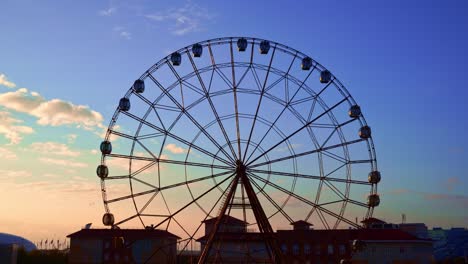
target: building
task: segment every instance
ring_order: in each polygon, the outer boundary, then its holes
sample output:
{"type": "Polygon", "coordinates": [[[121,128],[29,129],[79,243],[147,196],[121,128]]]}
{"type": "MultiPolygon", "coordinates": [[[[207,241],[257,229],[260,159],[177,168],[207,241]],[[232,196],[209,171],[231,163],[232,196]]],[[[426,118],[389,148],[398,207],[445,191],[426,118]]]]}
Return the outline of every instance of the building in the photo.
{"type": "MultiPolygon", "coordinates": [[[[275,235],[284,256],[288,263],[339,263],[343,259],[351,259],[353,263],[385,264],[390,263],[421,264],[432,263],[432,241],[428,239],[421,239],[404,231],[399,229],[398,225],[388,224],[378,219],[372,218],[363,221],[365,228],[359,229],[315,230],[311,228],[313,224],[303,221],[292,222],[293,230],[278,230],[275,235]],[[365,246],[361,251],[354,253],[351,246],[354,240],[364,241],[365,246]]],[[[222,232],[223,221],[220,227],[221,232],[217,235],[210,254],[210,262],[234,263],[249,262],[263,263],[268,262],[269,258],[262,234],[253,232],[247,232],[246,225],[242,220],[229,218],[228,223],[237,227],[231,226],[228,232],[222,232]]],[[[206,243],[209,233],[197,240],[202,244],[202,251],[206,243]]],[[[215,219],[210,219],[208,223],[213,223],[215,219]]],[[[205,231],[211,231],[207,227],[205,231]]]]}
{"type": "Polygon", "coordinates": [[[468,230],[465,228],[459,228],[443,229],[439,227],[436,227],[428,231],[428,235],[434,242],[434,256],[437,261],[451,260],[459,258],[462,259],[468,264],[468,230]]]}
{"type": "Polygon", "coordinates": [[[12,263],[16,264],[18,257],[18,253],[21,248],[28,252],[36,249],[36,246],[30,241],[22,237],[10,234],[4,233],[0,233],[0,263],[4,263],[7,264],[12,263]]]}
{"type": "MultiPolygon", "coordinates": [[[[226,215],[221,221],[216,238],[217,240],[214,242],[210,251],[208,261],[214,263],[218,262],[227,263],[250,263],[248,262],[264,263],[269,262],[269,257],[266,250],[265,243],[262,236],[258,233],[247,232],[247,225],[248,223],[233,217],[226,215]]],[[[213,218],[203,221],[205,228],[205,235],[196,240],[201,243],[201,251],[202,253],[216,222],[217,218],[213,218]]]]}
{"type": "Polygon", "coordinates": [[[427,226],[423,223],[403,223],[398,225],[401,230],[411,234],[419,238],[426,239],[428,239],[429,238],[427,226]]]}
{"type": "Polygon", "coordinates": [[[19,246],[16,244],[0,244],[0,263],[9,264],[15,264],[17,263],[18,251],[19,246]]]}
{"type": "Polygon", "coordinates": [[[70,248],[69,263],[167,263],[176,263],[176,257],[177,241],[179,237],[164,230],[152,229],[83,229],[67,236],[70,238],[70,248]]]}

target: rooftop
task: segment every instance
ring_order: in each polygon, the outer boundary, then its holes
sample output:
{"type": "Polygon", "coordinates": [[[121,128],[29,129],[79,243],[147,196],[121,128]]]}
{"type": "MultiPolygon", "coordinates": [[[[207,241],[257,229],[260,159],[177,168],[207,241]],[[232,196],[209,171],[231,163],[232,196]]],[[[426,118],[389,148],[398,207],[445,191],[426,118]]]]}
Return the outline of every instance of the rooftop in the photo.
{"type": "Polygon", "coordinates": [[[82,229],[74,233],[68,235],[67,237],[94,238],[98,237],[101,238],[110,238],[118,236],[121,237],[137,239],[146,238],[163,238],[161,237],[181,239],[179,237],[167,231],[158,229],[82,229]]]}
{"type": "MultiPolygon", "coordinates": [[[[248,223],[244,221],[234,217],[228,215],[224,215],[221,219],[227,223],[242,224],[248,224],[248,223]]],[[[210,223],[215,221],[219,218],[218,217],[214,217],[214,218],[207,219],[201,222],[204,223],[210,223]]]]}
{"type": "MultiPolygon", "coordinates": [[[[281,240],[301,240],[322,242],[327,241],[350,241],[356,239],[367,241],[380,241],[384,242],[395,241],[404,241],[425,242],[431,240],[417,238],[417,237],[403,231],[396,229],[338,229],[334,230],[279,230],[274,234],[281,240]]],[[[227,233],[219,233],[218,238],[225,240],[237,241],[240,240],[262,240],[263,237],[261,233],[248,233],[239,232],[235,233],[233,232],[227,233]]],[[[196,240],[199,241],[207,240],[207,236],[202,236],[196,240]]]]}
{"type": "Polygon", "coordinates": [[[365,224],[380,223],[387,223],[384,221],[376,218],[370,217],[371,218],[367,218],[361,221],[361,223],[365,224]]]}
{"type": "Polygon", "coordinates": [[[298,220],[300,221],[293,222],[290,224],[294,226],[297,225],[312,226],[314,225],[308,222],[303,220],[298,220]]]}

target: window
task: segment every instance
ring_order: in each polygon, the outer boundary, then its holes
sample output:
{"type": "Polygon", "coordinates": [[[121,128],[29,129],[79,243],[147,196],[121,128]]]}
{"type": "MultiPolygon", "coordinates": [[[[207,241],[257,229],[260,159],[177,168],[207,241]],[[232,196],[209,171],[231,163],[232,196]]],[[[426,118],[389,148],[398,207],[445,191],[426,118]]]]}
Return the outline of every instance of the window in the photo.
{"type": "Polygon", "coordinates": [[[310,255],[311,253],[311,246],[308,244],[304,244],[304,254],[306,255],[310,255]]]}
{"type": "Polygon", "coordinates": [[[328,254],[331,255],[333,254],[334,250],[333,251],[333,246],[334,245],[330,244],[328,246],[328,254]]]}
{"type": "Polygon", "coordinates": [[[316,245],[315,247],[315,251],[316,255],[320,255],[321,253],[321,249],[320,245],[316,245]]]}
{"type": "Polygon", "coordinates": [[[339,245],[339,254],[341,255],[345,255],[346,251],[346,249],[345,245],[339,245]]]}
{"type": "Polygon", "coordinates": [[[286,244],[282,244],[281,247],[282,252],[286,254],[287,252],[287,245],[286,244]]]}
{"type": "Polygon", "coordinates": [[[293,253],[293,255],[299,255],[299,245],[298,244],[294,244],[292,249],[293,253]]]}

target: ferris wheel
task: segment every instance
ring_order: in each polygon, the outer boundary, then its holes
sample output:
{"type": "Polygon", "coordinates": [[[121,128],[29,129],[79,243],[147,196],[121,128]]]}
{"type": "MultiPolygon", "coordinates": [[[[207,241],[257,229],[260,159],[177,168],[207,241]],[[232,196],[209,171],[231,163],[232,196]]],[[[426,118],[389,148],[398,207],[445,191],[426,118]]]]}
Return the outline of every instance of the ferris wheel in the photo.
{"type": "MultiPolygon", "coordinates": [[[[208,219],[228,215],[246,222],[250,229],[262,233],[270,233],[298,220],[306,221],[318,229],[332,229],[348,227],[359,227],[357,219],[372,217],[374,208],[381,202],[376,189],[380,179],[371,131],[365,120],[360,107],[340,81],[327,69],[308,55],[279,43],[262,39],[243,37],[227,37],[204,41],[182,48],[163,58],[142,74],[121,99],[109,125],[105,139],[101,144],[102,160],[97,169],[101,182],[105,213],[102,220],[105,225],[115,227],[126,226],[164,229],[181,237],[180,251],[189,250],[198,237],[204,236],[202,225],[208,219]]],[[[276,248],[273,242],[269,247],[276,248]]]]}

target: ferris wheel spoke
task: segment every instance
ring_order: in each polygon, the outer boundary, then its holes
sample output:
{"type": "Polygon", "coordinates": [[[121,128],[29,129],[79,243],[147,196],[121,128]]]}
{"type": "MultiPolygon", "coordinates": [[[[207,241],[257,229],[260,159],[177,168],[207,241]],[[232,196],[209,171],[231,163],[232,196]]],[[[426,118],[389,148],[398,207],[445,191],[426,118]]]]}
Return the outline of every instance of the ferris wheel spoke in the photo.
{"type": "Polygon", "coordinates": [[[247,75],[250,70],[251,72],[251,67],[253,66],[249,65],[247,66],[243,65],[239,65],[239,67],[245,67],[245,71],[244,72],[239,79],[238,84],[237,82],[237,86],[240,86],[247,75]]]}
{"type": "Polygon", "coordinates": [[[108,131],[109,133],[120,137],[127,138],[127,139],[134,140],[135,138],[135,136],[133,136],[117,131],[109,129],[108,131]]]}
{"type": "MultiPolygon", "coordinates": [[[[186,115],[197,128],[201,130],[204,135],[219,149],[221,150],[226,157],[230,160],[231,164],[235,164],[235,160],[223,149],[221,147],[219,143],[206,131],[186,109],[182,107],[178,101],[168,92],[166,88],[164,88],[150,73],[149,75],[150,79],[158,86],[167,97],[171,99],[176,106],[186,115]]],[[[172,65],[169,63],[168,65],[173,69],[172,65]]],[[[176,72],[173,74],[177,74],[176,72]]]]}
{"type": "Polygon", "coordinates": [[[262,88],[260,79],[257,73],[256,66],[257,65],[253,65],[251,68],[252,76],[253,74],[254,79],[257,89],[258,92],[261,92],[262,88]]]}
{"type": "Polygon", "coordinates": [[[330,229],[330,224],[329,226],[328,222],[322,212],[323,211],[318,210],[316,211],[318,216],[319,216],[319,218],[326,229],[330,229]]]}
{"type": "MultiPolygon", "coordinates": [[[[204,218],[195,230],[192,235],[189,236],[189,239],[192,240],[205,222],[211,214],[215,209],[219,203],[225,195],[229,188],[226,188],[218,198],[215,202],[211,208],[207,213],[204,209],[203,211],[205,212],[205,217],[204,218]]],[[[178,255],[187,247],[188,243],[184,245],[184,247],[178,254],[178,255]]]]}
{"type": "Polygon", "coordinates": [[[345,98],[341,100],[333,106],[322,113],[312,120],[307,123],[297,130],[289,135],[285,138],[280,141],[272,147],[267,150],[255,158],[246,165],[249,165],[256,161],[272,150],[274,149],[301,131],[305,128],[306,128],[315,121],[317,120],[334,109],[335,108],[347,100],[347,98],[345,98]]]}
{"type": "MultiPolygon", "coordinates": [[[[233,48],[232,42],[231,41],[230,46],[231,63],[232,73],[232,83],[234,98],[235,113],[236,123],[236,133],[237,137],[238,153],[238,159],[242,161],[241,146],[241,139],[240,132],[239,119],[238,104],[237,91],[237,87],[235,75],[234,61],[233,48]]],[[[210,52],[211,54],[211,50],[210,48],[210,52]]]]}
{"type": "Polygon", "coordinates": [[[129,195],[124,196],[112,199],[105,201],[106,204],[114,203],[120,201],[136,197],[153,193],[158,192],[159,192],[159,190],[158,188],[154,188],[154,189],[149,190],[137,193],[133,193],[129,195]]]}
{"type": "Polygon", "coordinates": [[[226,166],[211,164],[200,163],[194,162],[182,161],[178,160],[162,159],[154,157],[146,157],[129,155],[117,154],[109,154],[106,156],[111,157],[118,158],[122,158],[134,160],[151,161],[151,162],[162,163],[181,165],[190,166],[200,167],[213,168],[219,169],[232,170],[233,166],[226,166]]]}
{"type": "MultiPolygon", "coordinates": [[[[246,157],[247,153],[252,137],[256,122],[257,118],[265,92],[265,90],[268,79],[273,61],[274,56],[276,49],[276,44],[275,46],[272,53],[268,67],[265,77],[263,85],[261,89],[261,91],[258,102],[253,121],[252,120],[252,125],[250,129],[249,135],[244,153],[244,157],[246,157]]],[[[246,162],[245,158],[243,161],[246,162]]]]}
{"type": "Polygon", "coordinates": [[[165,186],[158,188],[162,191],[163,190],[171,189],[173,188],[191,184],[206,180],[215,178],[233,173],[233,171],[226,171],[228,172],[224,172],[213,174],[206,176],[194,179],[181,182],[165,186]]]}
{"type": "Polygon", "coordinates": [[[194,85],[188,82],[187,80],[183,79],[182,82],[185,86],[195,92],[201,96],[205,96],[205,93],[197,87],[194,85]]]}
{"type": "Polygon", "coordinates": [[[254,174],[249,174],[251,178],[252,177],[263,182],[268,185],[289,195],[290,195],[295,198],[302,202],[307,204],[331,216],[341,220],[352,226],[356,227],[360,226],[351,221],[327,209],[322,207],[319,205],[293,192],[287,190],[282,187],[264,179],[254,174]]]}
{"type": "MultiPolygon", "coordinates": [[[[235,173],[233,173],[228,177],[227,177],[212,187],[195,198],[192,201],[180,208],[175,212],[170,215],[170,217],[162,221],[153,227],[153,229],[155,229],[166,222],[171,218],[178,214],[185,209],[195,203],[200,199],[212,191],[217,188],[222,184],[235,175],[235,173]]],[[[228,189],[227,187],[226,190],[228,189]]]]}
{"type": "Polygon", "coordinates": [[[324,181],[324,184],[329,188],[339,197],[343,200],[346,200],[347,198],[345,194],[334,185],[330,182],[328,181],[324,181]]]}
{"type": "Polygon", "coordinates": [[[333,83],[334,83],[335,79],[333,76],[333,80],[332,78],[320,91],[315,95],[318,97],[333,83]]]}
{"type": "Polygon", "coordinates": [[[347,199],[347,202],[363,207],[368,208],[370,207],[365,203],[357,201],[351,199],[347,199]]]}
{"type": "Polygon", "coordinates": [[[129,221],[139,216],[137,215],[139,214],[134,214],[136,215],[131,216],[120,221],[114,224],[114,226],[117,226],[124,223],[129,221]]]}
{"type": "MultiPolygon", "coordinates": [[[[223,124],[222,123],[209,93],[210,88],[209,90],[207,88],[192,57],[187,53],[192,66],[201,86],[207,100],[217,121],[219,126],[232,154],[232,158],[233,156],[235,161],[236,160],[238,159],[235,151],[228,136],[223,124]]],[[[211,47],[209,46],[208,45],[212,61],[213,66],[216,70],[214,59],[212,55],[211,47]]],[[[211,81],[210,84],[211,86],[211,81]]]]}
{"type": "Polygon", "coordinates": [[[108,200],[105,202],[108,204],[136,197],[153,193],[159,193],[164,190],[170,189],[181,186],[191,184],[209,179],[212,179],[221,176],[225,175],[232,174],[232,171],[227,171],[229,172],[225,172],[214,174],[204,177],[192,180],[169,185],[158,188],[135,178],[132,178],[132,180],[136,180],[140,182],[150,186],[154,188],[143,192],[133,193],[129,195],[124,196],[108,200]]]}
{"type": "Polygon", "coordinates": [[[372,185],[372,184],[366,181],[355,180],[349,179],[335,178],[324,176],[308,175],[306,174],[292,173],[276,171],[266,170],[250,169],[248,168],[247,170],[252,173],[257,173],[274,175],[284,177],[300,178],[316,180],[321,180],[331,182],[349,183],[365,185],[372,185]]]}
{"type": "Polygon", "coordinates": [[[142,214],[149,205],[153,201],[156,196],[157,196],[158,192],[155,192],[151,197],[143,206],[138,212],[139,215],[142,216],[142,214]]]}
{"type": "Polygon", "coordinates": [[[358,118],[354,118],[342,123],[335,126],[332,125],[334,129],[332,131],[329,135],[324,141],[321,146],[322,147],[324,147],[336,132],[338,132],[340,128],[353,122],[357,120],[358,120],[358,118]]]}
{"type": "MultiPolygon", "coordinates": [[[[276,123],[280,118],[286,110],[290,108],[290,104],[291,104],[295,97],[302,88],[303,87],[305,83],[311,75],[315,68],[315,65],[314,67],[307,75],[293,95],[286,104],[283,108],[279,115],[276,118],[265,133],[261,140],[259,141],[257,146],[259,146],[267,136],[276,123]]],[[[248,162],[257,149],[257,147],[256,146],[249,156],[245,161],[247,164],[248,162]]]]}
{"type": "Polygon", "coordinates": [[[353,160],[349,161],[349,164],[358,164],[367,163],[371,163],[375,161],[374,159],[368,159],[366,160],[353,160]]]}
{"type": "MultiPolygon", "coordinates": [[[[282,74],[281,73],[281,77],[271,84],[266,88],[266,92],[267,92],[273,88],[279,83],[284,80],[288,80],[288,76],[291,69],[294,63],[297,58],[297,51],[295,55],[294,55],[292,60],[286,72],[282,74]]],[[[287,102],[288,100],[288,93],[285,93],[285,98],[287,102]]],[[[287,92],[287,82],[285,82],[285,89],[287,92]]]]}
{"type": "Polygon", "coordinates": [[[135,177],[132,177],[131,180],[134,180],[147,186],[152,188],[157,189],[158,187],[149,183],[146,182],[142,180],[135,177]]]}
{"type": "MultiPolygon", "coordinates": [[[[225,160],[200,147],[196,145],[194,145],[187,141],[168,131],[158,127],[153,124],[134,115],[127,112],[122,113],[154,129],[159,132],[164,133],[165,135],[170,137],[176,140],[185,145],[193,148],[225,164],[231,165],[234,163],[225,160]]],[[[202,127],[202,133],[206,134],[206,132],[202,127]]],[[[227,156],[225,156],[229,158],[231,157],[227,156]]]]}
{"type": "Polygon", "coordinates": [[[325,150],[324,151],[320,152],[324,155],[337,161],[342,163],[347,164],[349,161],[344,158],[340,156],[325,150]]]}
{"type": "MultiPolygon", "coordinates": [[[[271,196],[266,193],[264,189],[260,186],[258,184],[256,181],[251,181],[252,183],[263,195],[278,211],[276,212],[280,212],[290,223],[293,223],[294,221],[283,209],[281,206],[279,206],[271,196]]],[[[276,214],[275,212],[272,216],[276,214]]]]}
{"type": "Polygon", "coordinates": [[[129,175],[121,175],[119,176],[109,176],[104,179],[107,180],[115,180],[124,179],[128,179],[129,177],[129,175]]]}
{"type": "MultiPolygon", "coordinates": [[[[251,162],[248,166],[249,168],[253,168],[278,162],[285,161],[285,160],[294,159],[298,157],[305,156],[312,154],[317,153],[336,148],[345,146],[350,145],[361,142],[367,140],[365,139],[358,139],[354,140],[338,144],[330,146],[324,148],[320,148],[295,154],[293,155],[287,156],[280,158],[271,160],[267,162],[252,164],[255,160],[251,162]]],[[[264,151],[266,152],[262,152],[261,156],[259,158],[268,152],[269,151],[264,151]]],[[[347,162],[352,164],[352,161],[347,162]]]]}
{"type": "Polygon", "coordinates": [[[346,200],[347,199],[342,200],[344,199],[340,200],[339,200],[328,202],[322,203],[318,205],[323,206],[324,206],[333,204],[345,202],[346,200]]]}

